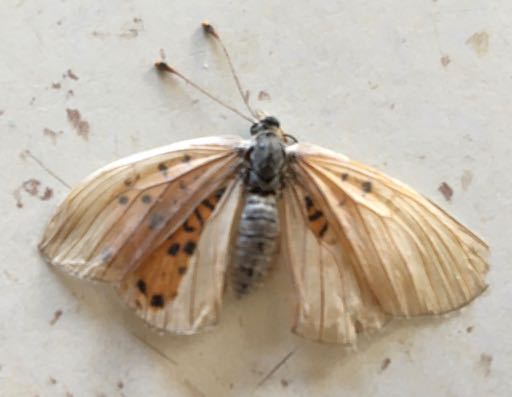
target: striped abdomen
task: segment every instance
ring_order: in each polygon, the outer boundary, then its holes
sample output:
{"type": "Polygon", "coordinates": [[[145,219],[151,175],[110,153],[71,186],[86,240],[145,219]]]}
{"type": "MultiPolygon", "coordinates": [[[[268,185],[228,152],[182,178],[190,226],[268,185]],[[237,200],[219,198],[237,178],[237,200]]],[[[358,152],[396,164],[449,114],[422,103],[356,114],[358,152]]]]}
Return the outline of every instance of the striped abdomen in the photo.
{"type": "Polygon", "coordinates": [[[260,282],[266,275],[271,265],[274,256],[277,250],[277,240],[279,232],[279,223],[278,214],[276,206],[276,198],[274,194],[268,194],[264,196],[256,193],[247,193],[239,224],[238,234],[235,247],[232,274],[233,289],[237,295],[242,295],[250,291],[252,287],[260,282]]]}

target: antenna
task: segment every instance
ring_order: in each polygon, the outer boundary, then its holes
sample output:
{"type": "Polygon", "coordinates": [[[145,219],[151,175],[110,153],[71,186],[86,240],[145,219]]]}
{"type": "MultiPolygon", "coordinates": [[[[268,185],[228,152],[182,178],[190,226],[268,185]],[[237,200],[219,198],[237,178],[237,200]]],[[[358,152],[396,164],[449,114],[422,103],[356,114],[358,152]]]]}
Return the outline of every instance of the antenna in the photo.
{"type": "Polygon", "coordinates": [[[249,102],[249,97],[247,94],[248,91],[245,91],[242,87],[240,80],[237,74],[228,51],[214,27],[205,20],[202,24],[203,29],[205,33],[213,37],[217,41],[221,48],[228,62],[230,70],[234,79],[239,92],[242,99],[246,107],[252,116],[257,119],[259,118],[255,111],[250,107],[249,102]]]}
{"type": "Polygon", "coordinates": [[[211,94],[203,88],[178,71],[174,68],[170,66],[166,63],[162,61],[158,61],[160,62],[155,62],[155,66],[159,72],[165,72],[176,75],[178,77],[194,88],[222,106],[228,109],[237,114],[241,117],[254,124],[257,120],[247,116],[237,109],[227,104],[215,96],[211,94]]]}

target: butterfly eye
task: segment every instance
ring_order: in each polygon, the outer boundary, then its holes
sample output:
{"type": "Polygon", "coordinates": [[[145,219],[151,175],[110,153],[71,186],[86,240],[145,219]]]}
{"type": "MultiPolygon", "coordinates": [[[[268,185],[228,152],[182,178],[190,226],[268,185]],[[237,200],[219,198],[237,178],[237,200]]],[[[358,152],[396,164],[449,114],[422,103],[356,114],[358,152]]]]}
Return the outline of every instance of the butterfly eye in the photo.
{"type": "Polygon", "coordinates": [[[267,126],[273,126],[277,128],[281,127],[280,126],[280,123],[278,119],[276,117],[272,116],[267,116],[269,117],[265,117],[262,121],[263,124],[267,126]]]}
{"type": "Polygon", "coordinates": [[[260,127],[260,123],[255,123],[251,126],[250,131],[251,136],[256,135],[259,131],[260,127]]]}

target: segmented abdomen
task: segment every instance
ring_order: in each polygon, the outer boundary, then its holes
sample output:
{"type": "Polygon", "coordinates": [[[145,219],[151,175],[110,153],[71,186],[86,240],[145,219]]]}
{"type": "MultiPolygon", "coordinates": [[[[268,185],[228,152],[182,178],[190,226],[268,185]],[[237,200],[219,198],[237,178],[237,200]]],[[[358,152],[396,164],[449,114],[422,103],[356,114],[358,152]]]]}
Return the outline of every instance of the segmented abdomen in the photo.
{"type": "Polygon", "coordinates": [[[252,287],[263,279],[267,273],[277,249],[277,239],[279,232],[279,223],[278,214],[276,206],[276,198],[274,194],[268,194],[264,196],[256,193],[247,193],[239,225],[238,235],[236,240],[232,272],[233,289],[237,295],[242,295],[250,291],[252,287]]]}

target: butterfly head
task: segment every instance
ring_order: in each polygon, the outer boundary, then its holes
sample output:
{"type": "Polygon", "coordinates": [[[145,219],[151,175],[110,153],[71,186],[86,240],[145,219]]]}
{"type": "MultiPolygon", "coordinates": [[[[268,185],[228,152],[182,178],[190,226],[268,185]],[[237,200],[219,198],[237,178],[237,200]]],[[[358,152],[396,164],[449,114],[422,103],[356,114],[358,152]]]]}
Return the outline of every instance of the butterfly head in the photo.
{"type": "Polygon", "coordinates": [[[273,116],[265,116],[257,122],[252,125],[250,130],[251,136],[257,137],[259,135],[275,135],[278,139],[282,141],[286,144],[296,143],[297,139],[291,135],[287,134],[281,129],[279,120],[273,116]]]}
{"type": "Polygon", "coordinates": [[[251,126],[250,130],[251,136],[255,136],[261,133],[273,133],[278,136],[282,136],[282,132],[280,128],[280,122],[276,117],[272,116],[266,116],[251,126]]]}

